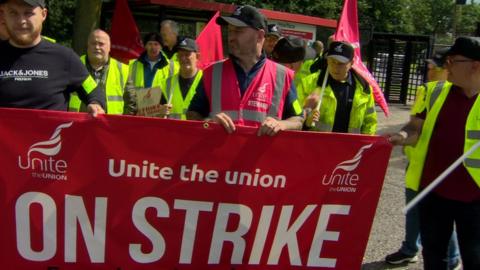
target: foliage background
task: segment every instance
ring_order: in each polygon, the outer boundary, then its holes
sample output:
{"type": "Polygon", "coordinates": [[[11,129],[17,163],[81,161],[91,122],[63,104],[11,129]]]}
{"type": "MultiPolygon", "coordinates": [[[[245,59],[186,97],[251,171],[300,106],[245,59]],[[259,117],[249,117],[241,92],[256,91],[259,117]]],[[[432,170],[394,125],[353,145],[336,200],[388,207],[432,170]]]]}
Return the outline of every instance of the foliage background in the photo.
{"type": "MultiPolygon", "coordinates": [[[[467,0],[468,5],[455,5],[455,0],[358,0],[360,27],[378,32],[412,34],[431,35],[435,37],[437,43],[450,43],[454,36],[474,34],[480,21],[480,6],[479,1],[467,0]]],[[[343,0],[247,0],[243,1],[217,0],[217,2],[229,3],[248,4],[258,7],[325,18],[338,19],[343,4],[343,0]]],[[[73,36],[73,25],[77,1],[99,1],[97,0],[48,0],[49,15],[44,30],[45,35],[55,38],[61,43],[70,44],[73,36]]]]}

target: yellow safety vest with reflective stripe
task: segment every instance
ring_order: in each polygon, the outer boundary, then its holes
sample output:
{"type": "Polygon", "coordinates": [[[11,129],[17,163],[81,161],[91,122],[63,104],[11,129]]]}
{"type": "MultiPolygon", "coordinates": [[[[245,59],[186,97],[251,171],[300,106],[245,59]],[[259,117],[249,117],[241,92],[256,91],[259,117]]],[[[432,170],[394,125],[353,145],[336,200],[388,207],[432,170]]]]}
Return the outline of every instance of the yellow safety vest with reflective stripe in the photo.
{"type": "MultiPolygon", "coordinates": [[[[445,83],[441,89],[436,89],[430,93],[427,92],[426,104],[427,116],[424,122],[420,136],[412,153],[411,162],[407,170],[406,177],[406,187],[418,192],[431,137],[440,111],[452,87],[452,83],[445,83]]],[[[480,110],[480,94],[476,100],[468,115],[465,128],[465,134],[464,153],[468,151],[474,144],[480,141],[480,110]]],[[[463,164],[480,189],[480,150],[476,150],[472,155],[465,160],[463,164]]]]}
{"type": "MultiPolygon", "coordinates": [[[[348,133],[352,133],[374,135],[376,131],[377,123],[377,118],[372,88],[368,86],[368,91],[365,90],[362,84],[358,79],[355,78],[355,89],[348,127],[348,133]]],[[[323,96],[322,103],[320,107],[320,118],[315,130],[325,132],[331,132],[333,128],[337,105],[337,100],[331,86],[327,83],[323,96]]],[[[317,88],[317,82],[321,72],[321,70],[304,78],[299,86],[298,91],[303,99],[317,88]]]]}
{"type": "Polygon", "coordinates": [[[172,104],[172,109],[170,114],[168,118],[186,120],[186,111],[187,111],[191,101],[196,92],[196,89],[203,75],[203,71],[199,70],[196,75],[190,88],[184,100],[179,82],[179,74],[174,75],[173,77],[169,77],[166,81],[164,86],[161,87],[163,95],[167,98],[168,103],[172,104]]]}
{"type": "MultiPolygon", "coordinates": [[[[124,101],[123,97],[125,86],[127,82],[128,78],[128,73],[129,71],[128,66],[110,57],[109,62],[109,66],[105,85],[106,101],[106,114],[123,114],[124,106],[124,101]]],[[[69,111],[79,112],[82,106],[82,102],[75,92],[71,94],[69,102],[69,111]]],[[[79,58],[85,66],[86,63],[86,56],[84,55],[79,58]]]]}
{"type": "MultiPolygon", "coordinates": [[[[175,75],[177,72],[178,74],[179,66],[173,61],[166,60],[169,64],[160,69],[157,69],[152,82],[152,87],[159,87],[164,84],[164,81],[169,77],[175,75]]],[[[130,75],[132,79],[134,86],[138,88],[145,88],[144,79],[144,64],[138,60],[134,60],[129,63],[130,69],[130,75]]]]}

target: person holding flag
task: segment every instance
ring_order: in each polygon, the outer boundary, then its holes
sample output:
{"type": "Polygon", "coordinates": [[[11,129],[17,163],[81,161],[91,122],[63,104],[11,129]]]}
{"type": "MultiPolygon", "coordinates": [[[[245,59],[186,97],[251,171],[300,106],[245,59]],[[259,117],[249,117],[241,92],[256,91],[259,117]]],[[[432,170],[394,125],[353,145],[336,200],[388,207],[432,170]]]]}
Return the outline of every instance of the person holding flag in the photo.
{"type": "Polygon", "coordinates": [[[350,43],[337,41],[330,44],[327,54],[327,66],[326,70],[319,71],[304,78],[298,87],[298,91],[307,97],[304,104],[304,108],[308,114],[305,124],[305,130],[329,132],[352,133],[374,135],[376,131],[377,119],[372,89],[352,68],[354,53],[354,49],[350,43]]]}
{"type": "Polygon", "coordinates": [[[449,242],[455,226],[457,234],[463,266],[465,270],[480,269],[480,152],[478,148],[480,140],[480,114],[480,99],[478,94],[480,90],[480,37],[459,37],[447,53],[446,65],[449,83],[445,83],[443,87],[427,93],[424,111],[416,116],[420,119],[404,127],[399,132],[386,135],[393,145],[415,145],[410,164],[406,174],[407,187],[420,192],[409,204],[410,208],[421,199],[419,204],[420,232],[423,248],[424,270],[447,269],[447,263],[444,259],[447,252],[449,242]],[[463,164],[455,168],[450,164],[463,164]]]}
{"type": "Polygon", "coordinates": [[[186,112],[198,86],[203,74],[202,70],[198,69],[197,65],[200,55],[197,43],[192,38],[184,38],[179,44],[177,53],[180,66],[179,73],[171,77],[169,77],[161,87],[163,94],[163,100],[166,96],[165,104],[166,102],[165,114],[168,118],[186,120],[186,112]]]}

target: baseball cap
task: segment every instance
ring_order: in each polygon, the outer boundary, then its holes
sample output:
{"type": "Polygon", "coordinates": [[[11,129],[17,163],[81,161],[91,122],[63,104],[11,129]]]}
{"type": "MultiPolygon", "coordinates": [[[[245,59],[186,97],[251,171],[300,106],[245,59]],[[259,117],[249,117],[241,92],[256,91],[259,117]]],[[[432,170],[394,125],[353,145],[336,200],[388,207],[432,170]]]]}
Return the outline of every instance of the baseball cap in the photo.
{"type": "Polygon", "coordinates": [[[185,38],[179,43],[178,48],[180,50],[184,50],[194,52],[198,52],[199,50],[197,43],[193,39],[189,38],[185,38]]]}
{"type": "Polygon", "coordinates": [[[269,35],[276,36],[278,38],[282,37],[282,33],[280,29],[277,24],[268,24],[268,32],[266,33],[267,37],[269,35]]]}
{"type": "Polygon", "coordinates": [[[279,63],[292,63],[309,59],[313,59],[315,56],[315,51],[311,48],[306,46],[306,42],[302,39],[298,37],[291,36],[287,36],[280,39],[275,46],[272,52],[272,60],[279,63]]]}
{"type": "Polygon", "coordinates": [[[39,7],[45,8],[46,5],[46,1],[44,0],[22,0],[26,3],[34,7],[40,6],[39,7]]]}
{"type": "Polygon", "coordinates": [[[450,48],[451,47],[446,47],[448,48],[442,48],[435,51],[432,57],[432,58],[425,60],[426,62],[434,65],[438,67],[443,67],[443,66],[445,63],[446,59],[446,55],[450,48]]]}
{"type": "Polygon", "coordinates": [[[258,30],[262,29],[263,30],[267,31],[267,24],[264,15],[259,12],[255,7],[248,5],[238,6],[235,10],[231,16],[221,16],[216,19],[216,23],[219,25],[228,25],[228,24],[239,27],[251,27],[258,30]]]}
{"type": "Polygon", "coordinates": [[[354,54],[354,50],[353,46],[348,43],[340,41],[335,41],[331,43],[330,42],[329,48],[327,52],[327,58],[332,58],[342,63],[347,63],[353,60],[354,54]]]}
{"type": "Polygon", "coordinates": [[[447,51],[446,55],[461,55],[465,57],[476,61],[480,61],[480,38],[476,37],[458,37],[455,41],[452,47],[447,51]]]}

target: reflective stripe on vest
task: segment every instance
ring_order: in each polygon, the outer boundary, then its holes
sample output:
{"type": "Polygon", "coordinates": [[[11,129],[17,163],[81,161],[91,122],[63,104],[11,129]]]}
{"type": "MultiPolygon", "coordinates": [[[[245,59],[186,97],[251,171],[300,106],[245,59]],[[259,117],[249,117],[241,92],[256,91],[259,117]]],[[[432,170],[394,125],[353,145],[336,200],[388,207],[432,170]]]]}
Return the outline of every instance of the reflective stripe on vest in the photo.
{"type": "MultiPolygon", "coordinates": [[[[437,82],[431,96],[429,104],[429,108],[432,108],[435,103],[435,102],[438,98],[442,90],[445,83],[444,81],[441,81],[437,82]]],[[[427,87],[426,89],[428,89],[427,87]]]]}
{"type": "Polygon", "coordinates": [[[272,102],[270,108],[268,112],[268,116],[278,119],[277,115],[279,115],[279,104],[280,104],[283,92],[284,82],[286,74],[286,68],[282,65],[277,65],[275,83],[274,94],[273,92],[272,102]]]}

